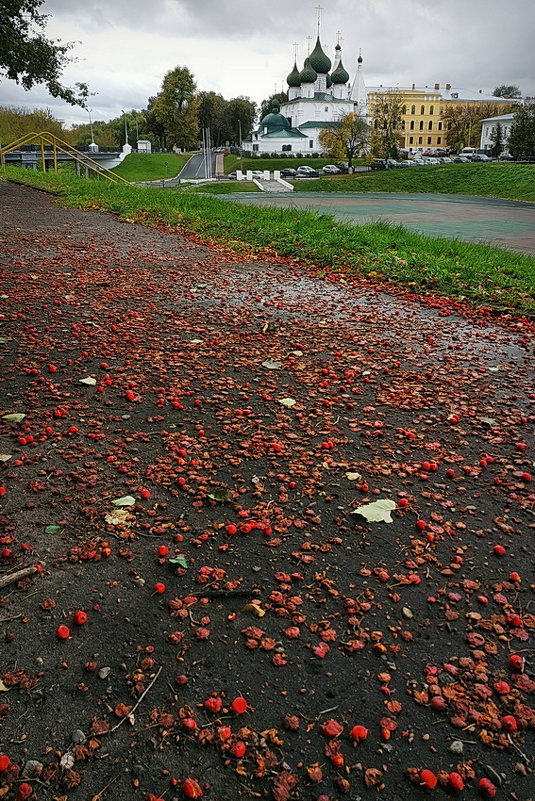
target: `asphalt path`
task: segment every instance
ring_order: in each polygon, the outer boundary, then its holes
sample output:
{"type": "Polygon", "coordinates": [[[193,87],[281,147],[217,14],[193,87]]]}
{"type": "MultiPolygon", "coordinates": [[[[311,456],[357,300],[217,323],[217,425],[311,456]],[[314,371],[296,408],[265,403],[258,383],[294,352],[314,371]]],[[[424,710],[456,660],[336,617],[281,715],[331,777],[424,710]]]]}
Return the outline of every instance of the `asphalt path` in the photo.
{"type": "MultiPolygon", "coordinates": [[[[179,175],[179,179],[199,179],[207,177],[205,161],[203,154],[198,154],[191,157],[179,175]]],[[[213,153],[211,155],[211,177],[216,175],[216,164],[217,154],[213,153]]]]}
{"type": "Polygon", "coordinates": [[[245,193],[221,196],[228,200],[246,204],[284,208],[304,209],[329,214],[348,224],[363,224],[385,220],[394,224],[399,224],[429,236],[453,238],[474,242],[482,242],[535,256],[535,203],[462,195],[391,193],[356,193],[296,192],[292,194],[271,194],[245,193]]]}

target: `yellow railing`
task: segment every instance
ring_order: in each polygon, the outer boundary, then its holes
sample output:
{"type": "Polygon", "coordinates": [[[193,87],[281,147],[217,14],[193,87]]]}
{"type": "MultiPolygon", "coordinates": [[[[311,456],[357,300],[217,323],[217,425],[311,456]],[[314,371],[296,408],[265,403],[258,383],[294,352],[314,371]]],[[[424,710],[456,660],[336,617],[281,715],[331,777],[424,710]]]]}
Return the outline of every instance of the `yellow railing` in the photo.
{"type": "Polygon", "coordinates": [[[25,145],[36,142],[40,145],[42,170],[46,171],[46,157],[45,146],[52,146],[53,168],[57,172],[58,162],[57,156],[58,152],[68,156],[83,167],[114,183],[123,183],[130,185],[128,181],[101,165],[87,154],[78,150],[55,135],[48,132],[32,132],[19,138],[0,149],[0,167],[5,166],[5,155],[25,145]]]}

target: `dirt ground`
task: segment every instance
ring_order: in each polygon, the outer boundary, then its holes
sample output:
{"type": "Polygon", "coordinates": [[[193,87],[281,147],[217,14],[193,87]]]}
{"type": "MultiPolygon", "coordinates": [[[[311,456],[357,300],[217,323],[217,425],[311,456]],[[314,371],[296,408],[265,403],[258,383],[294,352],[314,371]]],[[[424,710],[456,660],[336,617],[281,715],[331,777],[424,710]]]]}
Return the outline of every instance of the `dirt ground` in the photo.
{"type": "Polygon", "coordinates": [[[0,358],[0,798],[81,801],[171,801],[182,798],[308,800],[424,799],[431,791],[443,797],[533,799],[534,654],[533,332],[525,322],[474,314],[460,304],[326,276],[282,260],[239,259],[176,234],[146,228],[94,211],[62,209],[46,194],[0,182],[0,358]],[[380,500],[392,501],[391,521],[368,521],[358,510],[380,500]],[[28,565],[30,575],[9,581],[28,565]]]}

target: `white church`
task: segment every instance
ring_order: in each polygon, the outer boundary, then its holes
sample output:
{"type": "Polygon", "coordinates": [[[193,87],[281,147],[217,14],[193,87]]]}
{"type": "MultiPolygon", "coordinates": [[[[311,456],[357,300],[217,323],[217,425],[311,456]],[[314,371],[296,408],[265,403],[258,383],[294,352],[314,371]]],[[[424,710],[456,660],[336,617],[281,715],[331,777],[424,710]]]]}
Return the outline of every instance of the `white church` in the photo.
{"type": "Polygon", "coordinates": [[[368,119],[367,94],[362,71],[362,58],[359,54],[355,77],[351,84],[349,74],[342,64],[342,49],[340,43],[336,44],[334,66],[322,48],[318,31],[316,45],[304,62],[303,69],[299,70],[296,63],[287,78],[288,90],[288,101],[280,105],[274,104],[272,110],[260,122],[258,128],[250,133],[242,142],[243,151],[252,154],[275,153],[310,154],[323,150],[319,140],[320,131],[351,111],[368,119]]]}

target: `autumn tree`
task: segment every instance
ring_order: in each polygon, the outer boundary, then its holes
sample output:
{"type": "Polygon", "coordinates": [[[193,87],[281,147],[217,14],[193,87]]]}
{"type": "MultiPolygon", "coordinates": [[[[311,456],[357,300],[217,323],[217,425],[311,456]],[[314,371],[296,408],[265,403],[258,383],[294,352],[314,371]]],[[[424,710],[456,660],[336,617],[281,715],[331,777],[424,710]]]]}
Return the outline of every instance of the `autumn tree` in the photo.
{"type": "Polygon", "coordinates": [[[402,126],[402,119],[403,97],[394,92],[388,91],[375,94],[372,99],[371,104],[372,127],[371,146],[372,151],[376,157],[385,159],[391,157],[395,158],[398,154],[398,147],[402,126]]]}
{"type": "Polygon", "coordinates": [[[166,146],[174,145],[186,149],[192,149],[198,147],[199,133],[199,122],[198,118],[199,104],[194,76],[187,67],[176,67],[164,76],[161,90],[154,100],[151,111],[155,121],[163,127],[166,146]]]}
{"type": "Polygon", "coordinates": [[[535,103],[518,107],[514,116],[509,136],[508,142],[509,150],[515,159],[524,159],[531,160],[535,159],[535,103]]]}
{"type": "Polygon", "coordinates": [[[517,108],[517,104],[473,102],[475,103],[455,104],[447,105],[443,118],[445,125],[447,145],[454,150],[459,150],[465,147],[479,147],[481,135],[482,121],[484,119],[509,113],[517,108]]]}
{"type": "Polygon", "coordinates": [[[54,117],[50,109],[35,109],[31,110],[20,107],[0,107],[0,143],[6,143],[14,140],[21,136],[33,132],[42,132],[47,131],[61,138],[65,139],[68,133],[63,128],[62,124],[58,119],[54,117]]]}
{"type": "Polygon", "coordinates": [[[61,74],[66,65],[73,60],[67,55],[72,46],[71,42],[64,44],[56,40],[48,40],[44,34],[47,16],[39,13],[40,7],[44,4],[44,0],[0,0],[0,75],[13,80],[27,90],[38,84],[44,84],[51,96],[61,98],[71,105],[85,106],[87,95],[83,90],[87,88],[85,84],[77,84],[75,89],[64,86],[61,80],[61,74]]]}
{"type": "Polygon", "coordinates": [[[492,94],[496,97],[511,98],[516,99],[522,97],[521,91],[519,87],[514,85],[507,85],[503,84],[495,88],[492,94]]]}
{"type": "Polygon", "coordinates": [[[352,168],[353,158],[359,154],[368,141],[370,133],[369,127],[365,120],[354,112],[350,112],[321,131],[319,137],[320,144],[330,157],[337,161],[348,160],[348,166],[352,168]]]}
{"type": "Polygon", "coordinates": [[[248,97],[239,96],[227,101],[225,111],[227,136],[224,140],[237,144],[253,129],[257,108],[256,103],[248,97]]]}

